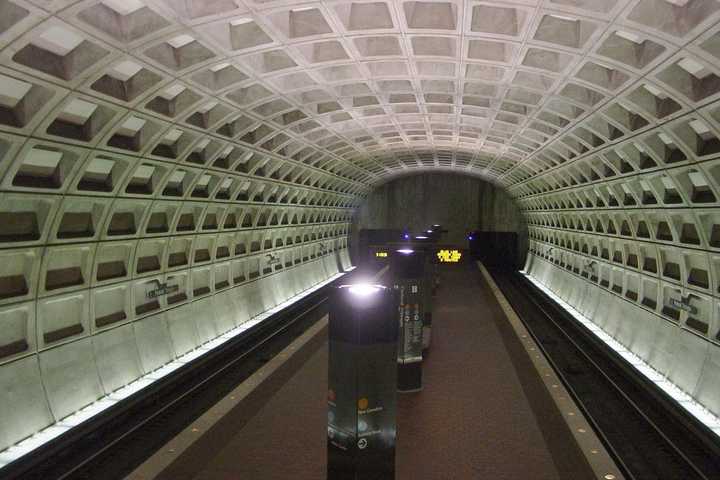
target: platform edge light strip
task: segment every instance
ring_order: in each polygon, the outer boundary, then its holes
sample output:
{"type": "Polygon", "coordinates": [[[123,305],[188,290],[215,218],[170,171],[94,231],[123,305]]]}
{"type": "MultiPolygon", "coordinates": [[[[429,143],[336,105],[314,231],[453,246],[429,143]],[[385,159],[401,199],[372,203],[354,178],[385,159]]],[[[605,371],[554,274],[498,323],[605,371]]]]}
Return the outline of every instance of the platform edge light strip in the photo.
{"type": "Polygon", "coordinates": [[[718,436],[720,438],[720,417],[717,417],[689,394],[681,389],[664,375],[656,370],[639,357],[625,347],[591,320],[586,317],[540,282],[528,274],[525,270],[520,270],[522,274],[538,288],[552,299],[584,326],[637,370],[672,398],[679,405],[718,436]]]}
{"type": "Polygon", "coordinates": [[[165,377],[182,366],[194,360],[234,338],[278,312],[304,298],[355,269],[353,266],[298,294],[226,332],[155,370],[146,374],[121,388],[100,398],[94,402],[23,440],[0,452],[0,474],[3,467],[17,460],[75,427],[89,420],[112,406],[138,392],[144,388],[165,377]]]}

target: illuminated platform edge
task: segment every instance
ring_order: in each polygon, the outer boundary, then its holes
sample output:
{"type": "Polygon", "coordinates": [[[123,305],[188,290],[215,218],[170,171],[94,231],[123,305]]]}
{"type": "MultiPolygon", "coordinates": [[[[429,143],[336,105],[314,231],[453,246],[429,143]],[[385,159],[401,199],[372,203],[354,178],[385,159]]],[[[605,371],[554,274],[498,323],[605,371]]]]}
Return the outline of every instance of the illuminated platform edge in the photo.
{"type": "Polygon", "coordinates": [[[155,382],[165,377],[182,366],[202,356],[262,322],[274,314],[288,307],[352,271],[356,267],[349,267],[343,272],[337,274],[296,295],[268,310],[252,318],[231,330],[166,364],[158,369],[143,376],[131,383],[99,399],[82,409],[8,448],[0,453],[0,473],[2,473],[2,467],[32,452],[39,447],[51,441],[71,429],[87,421],[108,408],[138,392],[155,382]]]}
{"type": "MultiPolygon", "coordinates": [[[[534,373],[538,378],[561,421],[565,425],[562,431],[569,435],[568,439],[572,446],[555,437],[555,441],[561,450],[554,452],[557,466],[563,465],[567,478],[592,478],[612,480],[625,480],[624,476],[583,413],[560,379],[523,322],[481,261],[476,263],[505,316],[511,328],[534,369],[534,373]],[[582,455],[587,463],[590,471],[577,470],[578,465],[567,460],[575,455],[582,455]],[[563,458],[556,458],[559,454],[563,458]]],[[[552,415],[546,413],[546,428],[552,428],[552,415]]],[[[561,432],[559,437],[565,436],[561,432]]]]}
{"type": "Polygon", "coordinates": [[[520,270],[522,274],[539,289],[550,297],[579,322],[629,363],[637,370],[666,393],[680,406],[720,437],[720,418],[716,416],[665,376],[629,350],[600,327],[583,315],[541,283],[528,274],[525,270],[520,270]]]}

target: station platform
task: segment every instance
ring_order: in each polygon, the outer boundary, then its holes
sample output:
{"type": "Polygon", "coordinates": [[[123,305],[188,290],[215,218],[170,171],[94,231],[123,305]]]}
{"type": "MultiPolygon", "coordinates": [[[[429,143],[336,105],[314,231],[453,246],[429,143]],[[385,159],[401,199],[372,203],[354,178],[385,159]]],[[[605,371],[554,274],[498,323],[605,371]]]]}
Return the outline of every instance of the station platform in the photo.
{"type": "MultiPolygon", "coordinates": [[[[396,460],[396,479],[469,479],[482,478],[547,480],[573,477],[567,466],[575,452],[563,447],[564,440],[556,438],[558,428],[548,424],[547,401],[527,385],[532,364],[516,359],[519,349],[509,345],[508,320],[487,282],[473,264],[441,268],[441,285],[435,302],[431,349],[423,368],[423,391],[399,396],[396,460]]],[[[186,479],[322,480],[326,477],[327,369],[327,318],[317,324],[286,351],[270,362],[251,378],[127,477],[138,480],[149,478],[186,479]]]]}

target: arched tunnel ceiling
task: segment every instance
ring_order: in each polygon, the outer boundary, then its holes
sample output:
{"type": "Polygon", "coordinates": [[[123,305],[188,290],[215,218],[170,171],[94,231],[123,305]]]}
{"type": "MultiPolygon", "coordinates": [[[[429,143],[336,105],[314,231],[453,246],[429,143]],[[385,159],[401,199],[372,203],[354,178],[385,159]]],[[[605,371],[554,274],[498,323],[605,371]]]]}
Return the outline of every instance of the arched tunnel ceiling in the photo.
{"type": "MultiPolygon", "coordinates": [[[[347,178],[338,182],[343,190],[359,189],[399,170],[440,166],[473,172],[512,185],[560,163],[665,124],[714,100],[717,89],[718,40],[715,34],[720,4],[715,0],[531,0],[487,2],[355,1],[302,2],[237,0],[5,1],[1,8],[4,77],[6,124],[23,133],[104,148],[118,131],[143,132],[136,152],[151,154],[159,143],[200,150],[208,139],[213,150],[233,141],[347,178]]],[[[715,125],[710,112],[688,122],[690,136],[712,135],[715,125]]],[[[674,143],[670,131],[656,148],[674,143]]]]}

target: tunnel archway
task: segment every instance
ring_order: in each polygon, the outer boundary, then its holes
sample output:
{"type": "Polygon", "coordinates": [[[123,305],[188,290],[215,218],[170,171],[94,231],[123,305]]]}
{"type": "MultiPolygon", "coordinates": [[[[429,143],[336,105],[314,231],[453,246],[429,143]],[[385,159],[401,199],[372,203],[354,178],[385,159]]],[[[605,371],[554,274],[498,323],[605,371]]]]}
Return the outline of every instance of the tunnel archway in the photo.
{"type": "MultiPolygon", "coordinates": [[[[439,224],[446,230],[442,237],[442,242],[466,248],[468,244],[468,233],[474,231],[489,233],[517,233],[517,245],[510,250],[517,252],[516,258],[508,259],[508,265],[523,267],[528,248],[527,226],[525,218],[514,200],[500,187],[481,177],[460,174],[451,170],[435,170],[422,173],[418,172],[392,177],[377,186],[367,195],[354,214],[352,228],[353,234],[362,229],[388,229],[420,234],[432,225],[439,224]]],[[[351,245],[357,245],[358,239],[352,236],[351,245]]]]}

